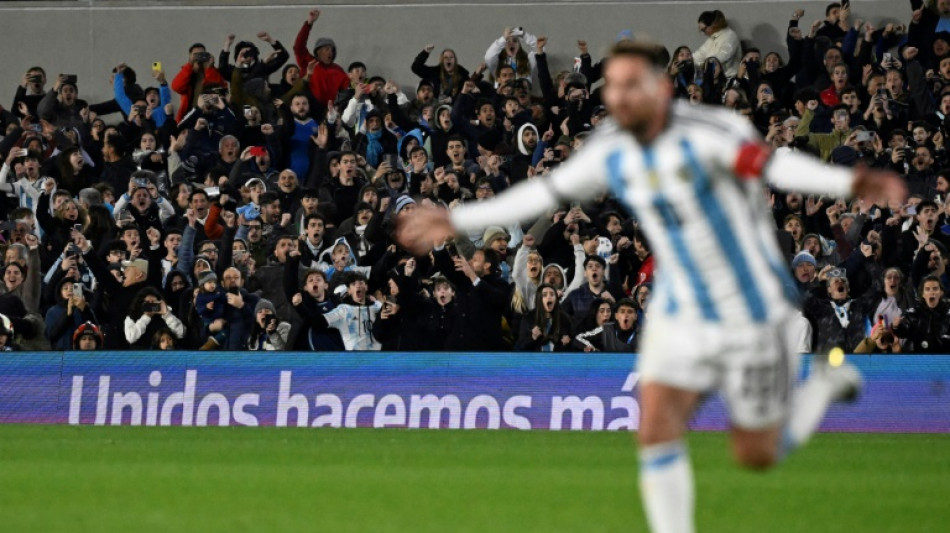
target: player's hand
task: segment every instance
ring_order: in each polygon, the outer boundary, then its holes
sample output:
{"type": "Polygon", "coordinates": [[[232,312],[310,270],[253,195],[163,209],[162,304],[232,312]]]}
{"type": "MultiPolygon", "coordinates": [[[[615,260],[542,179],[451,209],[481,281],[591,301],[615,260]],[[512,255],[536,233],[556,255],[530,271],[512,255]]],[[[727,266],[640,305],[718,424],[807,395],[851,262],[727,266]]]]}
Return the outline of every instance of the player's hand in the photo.
{"type": "Polygon", "coordinates": [[[862,165],[855,168],[854,172],[855,178],[852,188],[854,195],[869,198],[873,203],[892,204],[903,204],[908,194],[907,187],[899,175],[893,172],[877,170],[862,165]]]}
{"type": "Polygon", "coordinates": [[[454,229],[452,225],[449,212],[443,209],[425,206],[420,206],[407,216],[398,217],[396,223],[396,240],[413,255],[418,257],[426,254],[432,249],[435,242],[444,242],[445,239],[454,234],[454,229]]]}

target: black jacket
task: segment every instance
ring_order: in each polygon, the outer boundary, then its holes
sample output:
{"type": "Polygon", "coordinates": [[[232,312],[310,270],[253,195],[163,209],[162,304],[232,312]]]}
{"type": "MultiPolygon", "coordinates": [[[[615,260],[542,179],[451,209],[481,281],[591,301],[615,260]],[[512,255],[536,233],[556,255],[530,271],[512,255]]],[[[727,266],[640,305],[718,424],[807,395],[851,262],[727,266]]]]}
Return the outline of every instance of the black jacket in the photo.
{"type": "Polygon", "coordinates": [[[445,347],[447,350],[468,351],[500,351],[507,348],[502,339],[502,316],[508,302],[509,288],[497,272],[480,278],[475,286],[467,277],[456,271],[453,263],[447,252],[443,249],[435,253],[435,267],[456,285],[456,297],[458,301],[457,313],[445,347]]]}
{"type": "Polygon", "coordinates": [[[905,311],[900,322],[893,330],[898,337],[908,341],[904,351],[915,353],[946,353],[950,348],[950,300],[943,298],[934,309],[929,308],[923,301],[918,300],[914,306],[905,311]]]}

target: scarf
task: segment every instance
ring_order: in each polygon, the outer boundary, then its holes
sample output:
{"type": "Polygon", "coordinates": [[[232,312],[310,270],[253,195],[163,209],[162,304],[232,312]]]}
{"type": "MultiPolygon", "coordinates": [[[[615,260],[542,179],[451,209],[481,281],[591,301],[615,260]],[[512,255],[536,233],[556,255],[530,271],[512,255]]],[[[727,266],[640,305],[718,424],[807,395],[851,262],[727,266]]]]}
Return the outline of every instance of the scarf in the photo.
{"type": "Polygon", "coordinates": [[[839,305],[832,300],[831,305],[839,322],[843,329],[846,329],[850,323],[850,319],[848,315],[850,308],[851,301],[850,300],[841,305],[839,305]]]}
{"type": "Polygon", "coordinates": [[[366,131],[366,135],[368,142],[366,149],[366,159],[368,164],[374,168],[378,166],[380,157],[383,151],[382,145],[380,142],[382,135],[382,130],[375,132],[366,131]]]}

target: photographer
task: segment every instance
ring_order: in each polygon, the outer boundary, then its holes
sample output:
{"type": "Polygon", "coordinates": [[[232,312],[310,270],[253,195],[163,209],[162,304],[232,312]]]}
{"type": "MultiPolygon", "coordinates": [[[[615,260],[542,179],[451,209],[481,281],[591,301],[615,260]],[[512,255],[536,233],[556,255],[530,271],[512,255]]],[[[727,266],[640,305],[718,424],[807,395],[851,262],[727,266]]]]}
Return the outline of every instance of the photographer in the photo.
{"type": "Polygon", "coordinates": [[[149,349],[152,345],[152,341],[158,331],[166,328],[172,332],[178,340],[184,337],[184,325],[170,310],[157,289],[149,286],[141,289],[131,302],[128,313],[124,320],[125,339],[132,349],[149,349]]]}
{"type": "Polygon", "coordinates": [[[61,279],[55,292],[57,303],[47,311],[45,319],[45,334],[53,350],[71,350],[73,334],[84,322],[98,323],[97,318],[91,307],[87,302],[81,285],[76,278],[66,277],[61,279]]]}
{"type": "Polygon", "coordinates": [[[873,328],[869,336],[862,340],[853,350],[854,354],[863,353],[869,354],[888,353],[902,353],[901,340],[894,333],[891,327],[881,321],[873,328]]]}
{"type": "Polygon", "coordinates": [[[265,350],[285,350],[288,344],[288,340],[292,324],[278,320],[274,306],[269,300],[260,299],[255,308],[255,321],[252,327],[246,349],[254,351],[265,350]]]}
{"type": "Polygon", "coordinates": [[[195,98],[195,90],[200,87],[207,87],[212,85],[225,86],[226,80],[213,65],[213,56],[208,52],[203,44],[195,43],[189,49],[189,60],[181,69],[171,83],[172,90],[181,95],[181,101],[175,120],[180,123],[186,115],[199,105],[199,99],[195,98]]]}

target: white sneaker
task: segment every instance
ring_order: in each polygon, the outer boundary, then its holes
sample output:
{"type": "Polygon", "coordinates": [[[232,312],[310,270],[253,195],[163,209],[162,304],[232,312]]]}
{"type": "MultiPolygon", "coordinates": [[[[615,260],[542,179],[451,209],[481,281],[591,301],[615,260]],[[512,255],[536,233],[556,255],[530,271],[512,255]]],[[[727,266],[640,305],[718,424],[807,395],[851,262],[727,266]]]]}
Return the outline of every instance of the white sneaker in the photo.
{"type": "Polygon", "coordinates": [[[857,400],[863,388],[864,383],[861,374],[855,366],[849,363],[843,363],[838,366],[824,365],[820,366],[821,378],[827,381],[831,386],[833,391],[832,400],[845,403],[851,403],[857,400]]]}

